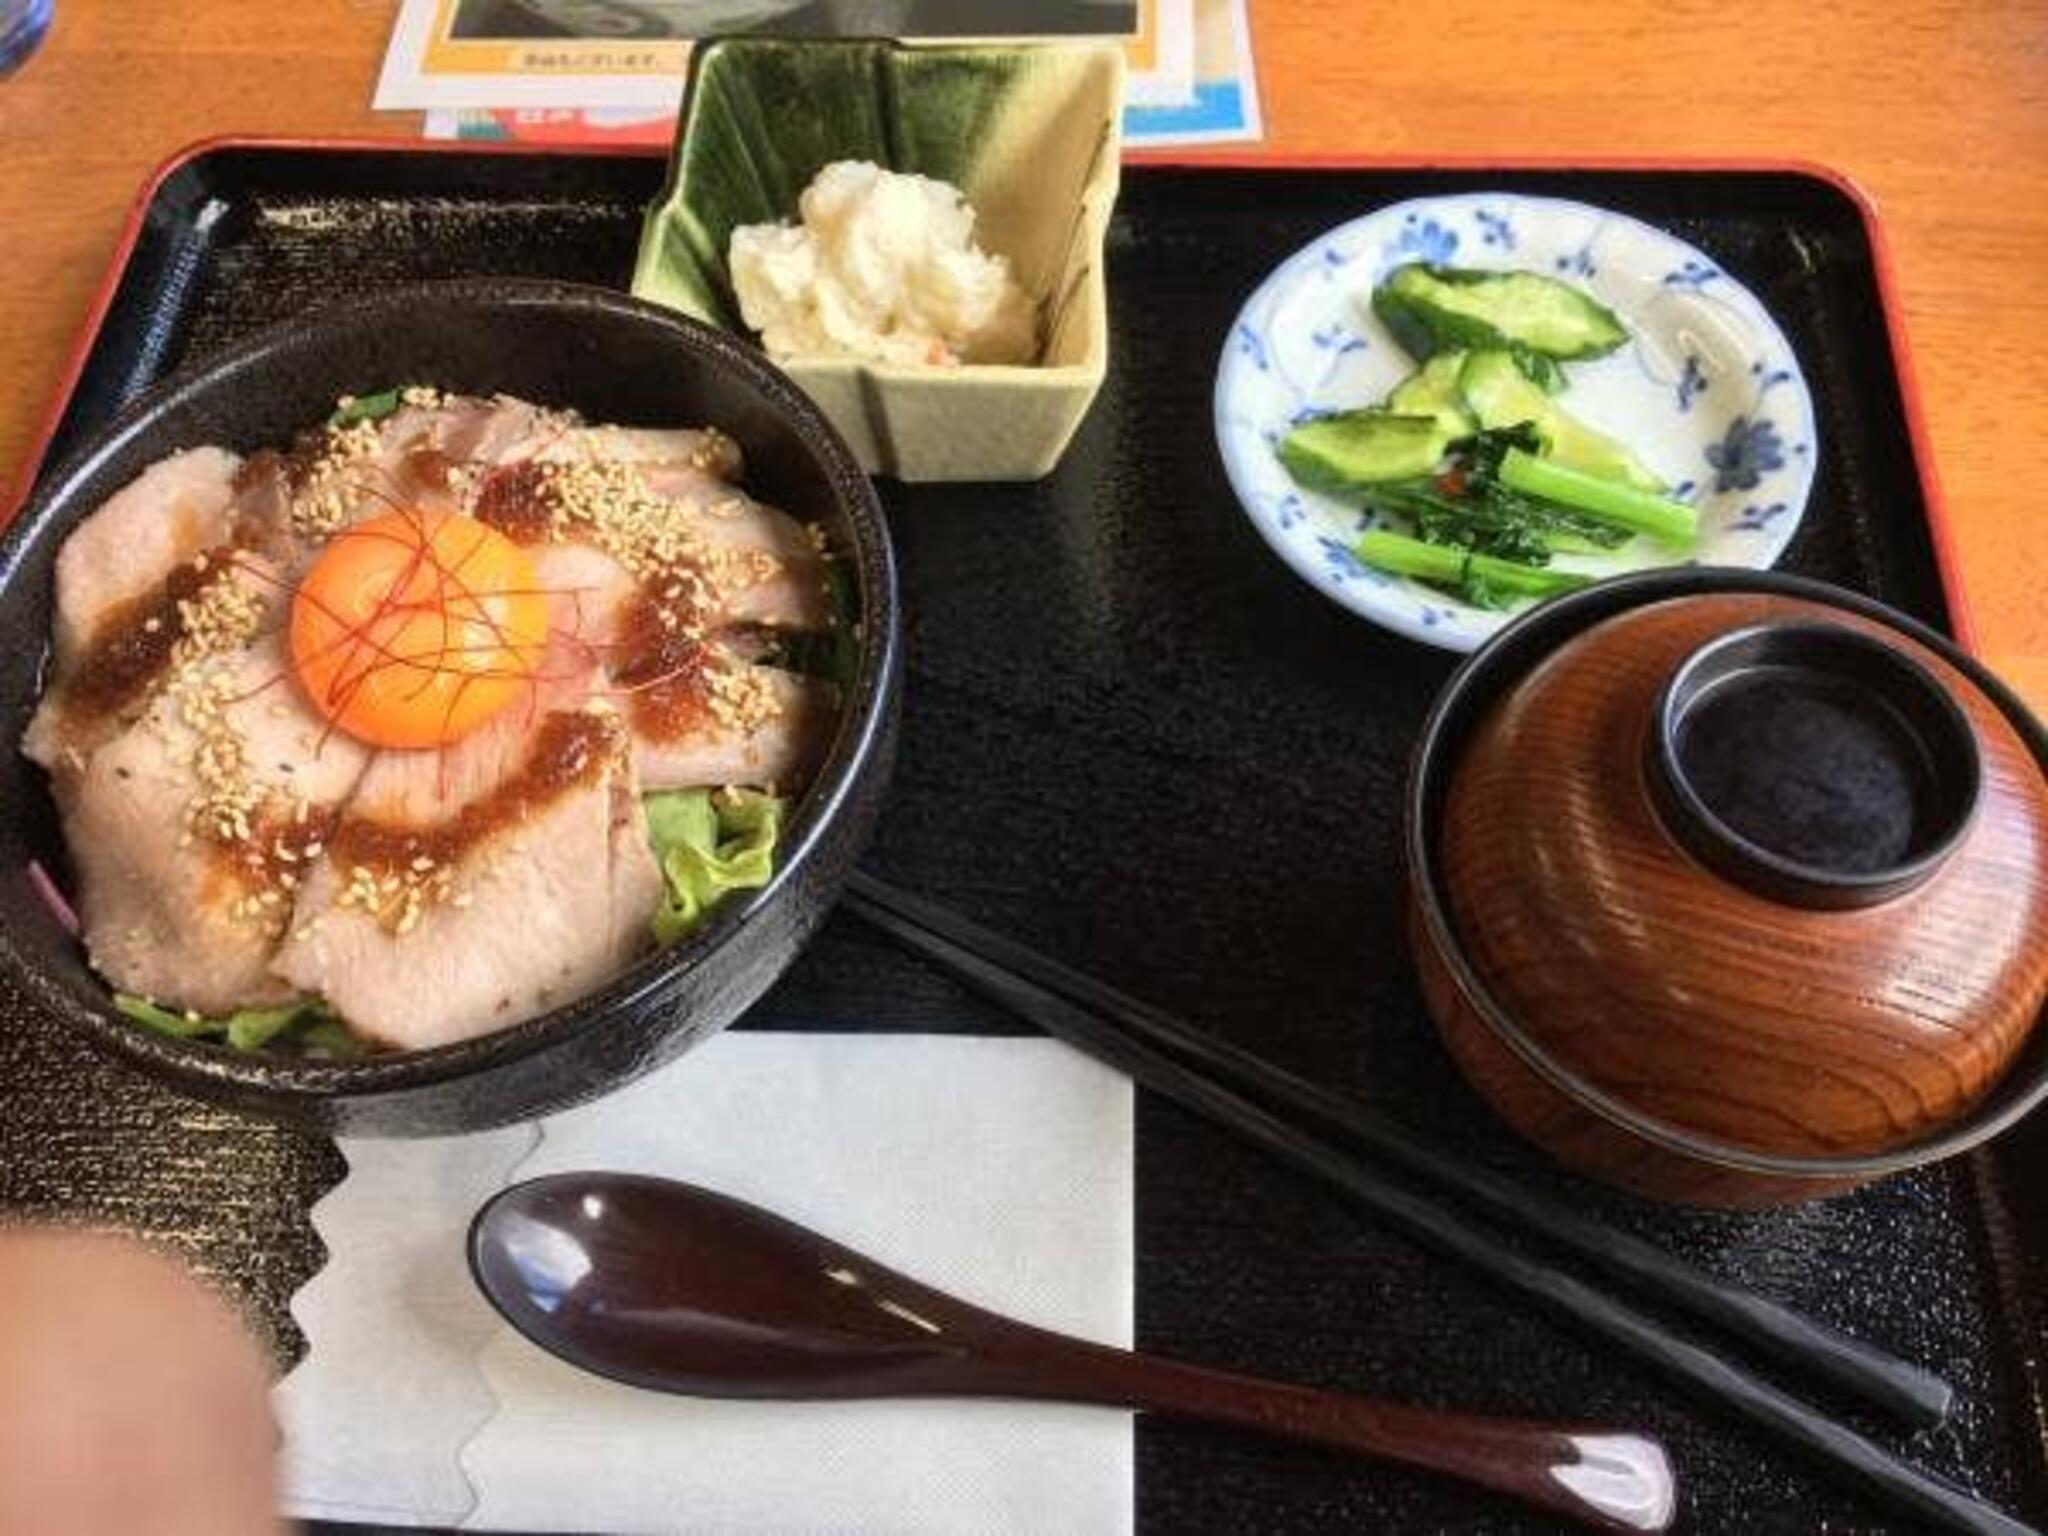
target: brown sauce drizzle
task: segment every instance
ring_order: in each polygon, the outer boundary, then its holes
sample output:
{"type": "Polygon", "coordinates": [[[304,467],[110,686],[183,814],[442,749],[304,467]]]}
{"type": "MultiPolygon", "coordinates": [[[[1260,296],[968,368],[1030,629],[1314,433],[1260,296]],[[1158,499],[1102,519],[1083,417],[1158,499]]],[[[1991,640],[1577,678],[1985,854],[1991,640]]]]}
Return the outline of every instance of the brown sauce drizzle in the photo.
{"type": "Polygon", "coordinates": [[[232,490],[239,494],[268,485],[273,480],[287,473],[285,456],[273,448],[259,448],[249,455],[238,465],[231,481],[232,490]]]}
{"type": "Polygon", "coordinates": [[[208,840],[215,879],[227,888],[247,893],[288,889],[284,876],[291,876],[295,883],[309,875],[319,856],[319,851],[331,838],[338,813],[334,807],[307,804],[303,817],[269,806],[253,817],[248,840],[208,840]]]}
{"type": "Polygon", "coordinates": [[[441,449],[430,444],[410,448],[406,455],[405,464],[407,472],[414,482],[425,489],[445,492],[451,488],[457,462],[441,449]]]}
{"type": "Polygon", "coordinates": [[[492,470],[482,482],[473,511],[477,519],[497,529],[515,544],[526,545],[545,541],[553,529],[556,508],[544,465],[524,460],[492,470]]]}
{"type": "Polygon", "coordinates": [[[432,826],[397,824],[359,816],[342,816],[334,826],[326,845],[329,857],[344,871],[359,866],[381,873],[416,870],[451,866],[492,834],[520,824],[554,800],[580,785],[596,781],[625,746],[616,718],[581,710],[552,712],[540,722],[525,762],[514,772],[447,820],[432,826]]]}
{"type": "Polygon", "coordinates": [[[323,464],[329,462],[334,443],[332,428],[314,427],[296,431],[288,449],[259,448],[247,456],[231,483],[238,492],[265,484],[274,477],[281,479],[286,490],[293,493],[303,490],[323,464]]]}
{"type": "Polygon", "coordinates": [[[119,605],[102,619],[64,684],[64,707],[75,720],[94,721],[122,712],[143,699],[170,664],[174,650],[185,632],[179,604],[194,600],[228,568],[234,551],[226,546],[205,552],[203,567],[198,561],[180,562],[158,586],[119,605]]]}
{"type": "Polygon", "coordinates": [[[713,716],[709,677],[715,658],[700,638],[690,637],[681,626],[665,622],[664,613],[674,616],[654,592],[644,588],[621,606],[616,629],[616,650],[612,667],[613,681],[625,692],[632,721],[639,735],[654,741],[674,741],[704,728],[713,716]]]}
{"type": "Polygon", "coordinates": [[[304,488],[313,477],[316,470],[329,456],[330,438],[327,428],[304,428],[295,434],[290,449],[280,456],[280,465],[287,487],[295,492],[304,488]]]}
{"type": "Polygon", "coordinates": [[[238,495],[264,487],[280,479],[285,489],[294,492],[302,488],[311,477],[315,465],[325,453],[327,444],[324,434],[317,430],[302,430],[295,435],[290,449],[282,452],[270,447],[258,448],[246,456],[237,468],[231,480],[231,487],[238,495]]]}

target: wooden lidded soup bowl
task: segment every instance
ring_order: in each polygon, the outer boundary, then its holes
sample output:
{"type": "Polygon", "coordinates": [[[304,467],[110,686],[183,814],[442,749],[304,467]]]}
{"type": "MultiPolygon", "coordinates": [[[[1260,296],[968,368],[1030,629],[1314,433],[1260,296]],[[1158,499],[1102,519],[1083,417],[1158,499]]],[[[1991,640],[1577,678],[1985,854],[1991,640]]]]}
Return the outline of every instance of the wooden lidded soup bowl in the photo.
{"type": "Polygon", "coordinates": [[[1983,1142],[2048,1097],[2048,906],[2048,735],[2004,687],[1943,637],[1877,603],[1815,582],[1769,573],[1684,567],[1610,581],[1536,608],[1475,654],[1451,681],[1429,718],[1410,781],[1406,815],[1413,935],[1425,997],[1450,1051],[1478,1090],[1521,1133],[1569,1165],[1652,1197],[1705,1205],[1760,1206],[1828,1195],[1983,1142]]]}

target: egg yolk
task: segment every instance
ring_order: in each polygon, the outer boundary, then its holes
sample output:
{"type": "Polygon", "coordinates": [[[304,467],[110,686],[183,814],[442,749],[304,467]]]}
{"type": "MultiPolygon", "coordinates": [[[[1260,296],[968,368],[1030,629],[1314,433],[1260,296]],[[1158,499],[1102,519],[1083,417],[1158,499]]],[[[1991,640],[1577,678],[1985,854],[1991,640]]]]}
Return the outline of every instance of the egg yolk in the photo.
{"type": "Polygon", "coordinates": [[[399,748],[431,748],[457,741],[524,694],[538,667],[547,635],[547,604],[526,554],[489,525],[461,516],[402,510],[355,524],[335,536],[308,572],[292,601],[289,638],[293,670],[313,703],[337,728],[370,744],[399,748]]]}

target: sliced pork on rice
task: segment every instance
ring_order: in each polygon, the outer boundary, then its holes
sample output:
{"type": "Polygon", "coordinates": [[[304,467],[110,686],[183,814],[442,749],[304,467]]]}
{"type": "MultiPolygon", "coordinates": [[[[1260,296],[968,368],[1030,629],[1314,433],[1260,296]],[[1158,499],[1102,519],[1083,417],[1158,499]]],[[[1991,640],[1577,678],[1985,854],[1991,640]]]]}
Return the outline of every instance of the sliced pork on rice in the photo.
{"type": "MultiPolygon", "coordinates": [[[[374,1045],[418,1049],[502,1027],[585,995],[653,946],[650,920],[665,891],[640,798],[649,793],[743,786],[784,795],[800,789],[827,747],[841,704],[835,682],[787,668],[792,633],[828,634],[839,623],[828,555],[818,534],[739,489],[740,451],[717,430],[601,427],[521,401],[412,390],[378,420],[336,420],[281,451],[188,450],[155,465],[78,527],[58,558],[53,679],[23,747],[50,770],[71,854],[87,953],[115,988],[197,1016],[314,998],[374,1045]],[[343,532],[395,513],[427,522],[472,518],[508,543],[546,607],[546,652],[511,704],[430,749],[381,745],[301,686],[286,621],[343,532]]],[[[369,636],[372,665],[419,666],[380,651],[369,636]]]]}
{"type": "Polygon", "coordinates": [[[530,703],[516,704],[441,751],[380,752],[330,829],[274,969],[302,993],[320,995],[361,1032],[382,1044],[418,1048],[462,1039],[584,995],[652,946],[648,919],[661,895],[661,878],[640,823],[639,792],[626,733],[591,655],[560,644],[549,651],[530,703]]]}

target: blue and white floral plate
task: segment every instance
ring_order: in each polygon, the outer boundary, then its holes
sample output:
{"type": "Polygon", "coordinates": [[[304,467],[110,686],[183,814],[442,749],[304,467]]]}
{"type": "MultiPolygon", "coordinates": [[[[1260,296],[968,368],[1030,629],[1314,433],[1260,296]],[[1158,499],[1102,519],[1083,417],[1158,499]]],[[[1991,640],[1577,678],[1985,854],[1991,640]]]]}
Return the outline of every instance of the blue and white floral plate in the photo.
{"type": "MultiPolygon", "coordinates": [[[[1412,261],[1549,273],[1581,286],[1617,313],[1632,331],[1632,342],[1607,358],[1566,365],[1569,386],[1559,403],[1589,424],[1621,440],[1700,512],[1700,543],[1682,559],[1759,569],[1775,563],[1804,513],[1818,453],[1810,394],[1786,338],[1754,295],[1688,244],[1629,216],[1570,201],[1495,193],[1425,198],[1393,205],[1332,230],[1279,266],[1244,306],[1226,341],[1215,391],[1215,432],[1231,484],[1258,531],[1304,579],[1350,610],[1412,639],[1454,650],[1472,650],[1514,615],[1475,608],[1421,584],[1364,567],[1351,551],[1358,535],[1378,520],[1348,503],[1296,487],[1275,457],[1274,444],[1294,425],[1314,415],[1376,403],[1416,365],[1369,309],[1370,292],[1391,268],[1412,261]]],[[[1642,538],[1608,555],[1557,558],[1557,566],[1605,576],[1673,561],[1672,553],[1642,538]]]]}

